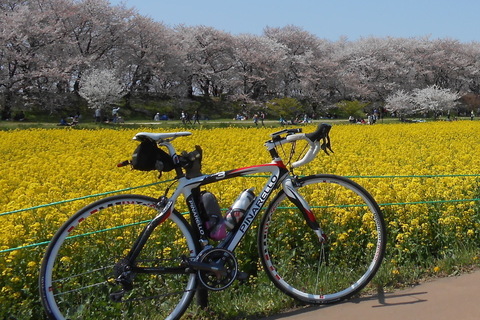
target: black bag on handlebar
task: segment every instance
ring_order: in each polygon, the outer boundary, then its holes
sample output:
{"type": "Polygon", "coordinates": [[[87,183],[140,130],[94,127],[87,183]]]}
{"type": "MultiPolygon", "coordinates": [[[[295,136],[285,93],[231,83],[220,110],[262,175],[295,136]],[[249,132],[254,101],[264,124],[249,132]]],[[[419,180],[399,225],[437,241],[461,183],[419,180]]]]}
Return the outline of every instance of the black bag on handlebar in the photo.
{"type": "Polygon", "coordinates": [[[170,171],[174,169],[174,164],[172,159],[168,153],[159,148],[155,142],[150,140],[144,140],[138,146],[135,150],[132,156],[131,164],[134,169],[142,171],[149,171],[156,170],[166,172],[170,171]]]}

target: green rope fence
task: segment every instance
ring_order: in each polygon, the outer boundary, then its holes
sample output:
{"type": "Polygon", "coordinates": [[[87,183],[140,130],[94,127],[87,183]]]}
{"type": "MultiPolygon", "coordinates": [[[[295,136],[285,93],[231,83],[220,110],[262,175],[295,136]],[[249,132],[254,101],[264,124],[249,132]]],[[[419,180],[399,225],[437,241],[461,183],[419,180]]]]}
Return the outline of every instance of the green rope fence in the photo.
{"type": "Polygon", "coordinates": [[[41,205],[31,207],[27,208],[10,211],[8,212],[0,213],[0,217],[2,216],[33,210],[66,203],[92,198],[118,193],[129,191],[137,189],[144,188],[156,185],[173,181],[174,180],[165,180],[167,181],[162,181],[149,184],[140,186],[132,187],[111,191],[107,191],[107,192],[84,196],[76,198],[59,201],[41,205]]]}
{"type": "MultiPolygon", "coordinates": [[[[118,193],[125,192],[137,189],[145,188],[174,181],[174,179],[162,181],[149,184],[100,193],[64,200],[41,205],[6,212],[0,213],[0,217],[23,212],[67,203],[92,198],[100,197],[118,193]]],[[[450,175],[445,174],[441,175],[401,175],[397,176],[393,175],[387,176],[346,176],[347,178],[354,179],[381,179],[412,178],[438,178],[461,177],[480,177],[480,174],[472,174],[450,175]]],[[[383,207],[387,206],[429,204],[465,202],[476,202],[480,201],[480,198],[474,198],[472,199],[462,199],[440,200],[419,201],[415,202],[389,203],[379,203],[379,206],[383,207]]],[[[0,254],[18,250],[21,250],[46,245],[51,241],[41,242],[18,247],[0,250],[0,254]]],[[[247,178],[267,178],[270,176],[256,175],[254,176],[244,176],[247,178]]],[[[145,221],[136,223],[146,223],[145,221]]]]}

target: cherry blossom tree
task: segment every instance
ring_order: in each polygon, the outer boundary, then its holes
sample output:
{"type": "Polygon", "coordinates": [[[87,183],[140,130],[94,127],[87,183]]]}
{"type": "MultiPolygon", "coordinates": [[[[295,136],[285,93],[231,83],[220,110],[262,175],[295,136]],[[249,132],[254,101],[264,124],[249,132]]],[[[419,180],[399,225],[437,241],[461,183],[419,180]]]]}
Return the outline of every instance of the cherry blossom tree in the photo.
{"type": "Polygon", "coordinates": [[[246,102],[251,102],[257,100],[262,100],[268,93],[275,91],[275,83],[286,55],[286,47],[276,41],[266,37],[246,34],[242,34],[234,38],[235,48],[234,56],[235,62],[235,66],[231,71],[228,85],[229,91],[232,95],[232,100],[242,100],[246,102]]]}
{"type": "Polygon", "coordinates": [[[460,94],[452,93],[450,89],[442,89],[435,85],[434,85],[421,89],[416,89],[409,93],[405,92],[404,90],[400,90],[386,98],[386,109],[389,111],[396,114],[401,117],[414,114],[426,114],[431,113],[436,116],[444,112],[448,112],[454,108],[460,98],[460,94]]]}
{"type": "Polygon", "coordinates": [[[301,81],[302,90],[304,101],[309,101],[315,112],[321,111],[320,108],[326,110],[331,102],[334,101],[338,91],[337,87],[339,83],[336,73],[340,66],[338,62],[334,59],[335,43],[324,40],[318,40],[317,44],[312,53],[313,57],[305,71],[304,76],[301,81]]]}
{"type": "Polygon", "coordinates": [[[422,89],[415,89],[413,93],[413,99],[416,106],[416,112],[425,113],[432,113],[436,116],[444,112],[449,112],[456,105],[457,101],[460,97],[457,93],[452,93],[450,89],[442,89],[435,85],[422,89]]]}
{"type": "Polygon", "coordinates": [[[113,70],[103,69],[94,69],[85,73],[82,78],[79,94],[88,102],[90,108],[97,109],[103,109],[110,105],[118,102],[124,94],[124,89],[113,70]]]}
{"type": "Polygon", "coordinates": [[[125,45],[117,62],[117,69],[123,71],[123,78],[126,85],[128,97],[137,93],[144,94],[150,93],[163,94],[175,94],[176,87],[180,85],[180,72],[182,63],[179,58],[178,46],[174,37],[174,32],[161,23],[156,22],[149,18],[136,14],[128,23],[125,45]]]}
{"type": "Polygon", "coordinates": [[[313,59],[313,53],[316,48],[318,43],[315,36],[299,27],[291,25],[288,25],[282,28],[275,28],[267,27],[264,31],[265,36],[278,42],[286,47],[286,51],[284,59],[278,69],[278,92],[286,97],[302,97],[302,88],[301,81],[307,76],[307,72],[310,68],[310,64],[313,59]]]}
{"type": "Polygon", "coordinates": [[[185,72],[183,80],[190,85],[188,96],[193,96],[195,91],[206,98],[212,96],[219,96],[224,93],[224,76],[234,66],[233,45],[233,39],[232,35],[226,32],[217,30],[211,27],[203,26],[188,27],[183,25],[176,28],[178,40],[180,44],[183,57],[185,72]]]}
{"type": "Polygon", "coordinates": [[[411,93],[408,93],[403,90],[400,90],[390,95],[386,99],[386,103],[385,108],[390,112],[396,116],[402,118],[409,115],[414,114],[417,110],[414,100],[414,98],[411,93]]]}
{"type": "Polygon", "coordinates": [[[465,59],[468,61],[467,65],[463,68],[464,74],[464,78],[466,82],[466,86],[462,89],[469,91],[474,94],[479,95],[480,93],[480,42],[471,42],[473,43],[463,44],[460,47],[465,59]]]}
{"type": "Polygon", "coordinates": [[[79,1],[70,1],[71,4],[68,12],[61,16],[62,25],[60,31],[64,33],[67,41],[71,45],[65,50],[70,58],[70,69],[69,73],[71,77],[69,82],[73,83],[73,90],[78,92],[81,77],[83,71],[93,67],[102,68],[114,68],[122,58],[125,38],[124,37],[127,33],[127,23],[134,15],[134,10],[129,10],[122,6],[113,7],[108,0],[81,0],[79,1]]]}
{"type": "Polygon", "coordinates": [[[63,35],[59,30],[59,21],[51,7],[47,5],[50,1],[58,3],[63,1],[49,0],[44,2],[28,1],[9,1],[0,7],[0,13],[2,17],[0,21],[0,88],[3,92],[4,100],[2,114],[3,119],[10,117],[11,110],[14,105],[14,100],[29,95],[34,95],[38,97],[41,92],[50,91],[55,84],[62,80],[65,76],[61,60],[56,59],[56,53],[54,48],[63,46],[63,35]]]}

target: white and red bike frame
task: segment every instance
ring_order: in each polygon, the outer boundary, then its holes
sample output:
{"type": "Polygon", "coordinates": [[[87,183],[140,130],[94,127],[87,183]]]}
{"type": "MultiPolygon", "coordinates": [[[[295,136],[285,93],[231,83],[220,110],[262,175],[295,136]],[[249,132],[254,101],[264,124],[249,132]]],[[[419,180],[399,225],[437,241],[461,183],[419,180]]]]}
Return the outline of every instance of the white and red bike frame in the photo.
{"type": "Polygon", "coordinates": [[[178,182],[177,188],[169,198],[163,197],[159,203],[159,213],[147,226],[126,258],[135,260],[146,241],[157,225],[169,218],[175,208],[175,204],[181,194],[183,195],[187,203],[194,227],[198,233],[202,248],[208,244],[207,235],[204,228],[205,222],[201,215],[198,201],[194,194],[199,191],[200,187],[227,179],[262,173],[270,173],[269,178],[246,212],[239,227],[230,232],[225,239],[220,242],[217,247],[233,252],[251,226],[253,222],[275,190],[281,186],[287,197],[301,210],[307,223],[318,236],[320,241],[324,242],[323,233],[311,210],[310,206],[297,191],[298,179],[290,173],[277,151],[278,146],[288,143],[293,143],[298,140],[306,140],[310,147],[302,159],[291,164],[292,169],[312,161],[320,150],[329,148],[329,143],[320,145],[320,140],[328,137],[329,125],[321,125],[313,134],[295,133],[301,131],[283,130],[271,135],[272,139],[264,143],[272,158],[271,163],[252,166],[214,173],[191,178],[187,178],[178,164],[180,159],[170,141],[178,137],[191,135],[191,132],[157,133],[139,133],[133,138],[137,140],[150,139],[156,141],[158,145],[166,147],[176,166],[178,182]],[[285,138],[279,138],[282,133],[290,133],[285,138]]]}

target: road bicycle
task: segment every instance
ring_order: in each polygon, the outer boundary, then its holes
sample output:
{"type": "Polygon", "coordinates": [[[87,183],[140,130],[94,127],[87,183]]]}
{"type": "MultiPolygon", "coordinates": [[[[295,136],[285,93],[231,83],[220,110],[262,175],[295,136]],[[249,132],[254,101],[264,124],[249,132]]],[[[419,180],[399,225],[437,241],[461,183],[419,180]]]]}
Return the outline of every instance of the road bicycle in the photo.
{"type": "Polygon", "coordinates": [[[336,302],[353,296],[369,283],[381,265],[386,245],[386,232],[381,210],[372,196],[360,185],[344,177],[330,174],[299,176],[293,170],[313,160],[320,151],[332,152],[329,134],[331,125],[321,123],[314,132],[306,134],[299,128],[283,130],[273,133],[265,145],[273,161],[268,163],[209,174],[201,173],[202,149],[198,145],[193,152],[178,154],[172,143],[175,138],[190,136],[191,132],[152,133],[144,132],[136,134],[134,139],[141,141],[131,160],[123,162],[141,170],[175,171],[176,177],[159,198],[137,195],[120,194],[99,200],[79,210],[55,234],[47,249],[42,263],[39,282],[42,303],[49,319],[179,319],[186,311],[196,293],[199,304],[206,306],[209,290],[218,291],[228,288],[236,280],[248,280],[248,274],[242,271],[234,251],[256,221],[259,260],[268,277],[278,289],[301,302],[309,304],[323,304],[336,302]],[[252,196],[252,190],[246,190],[250,195],[243,215],[234,216],[234,225],[228,229],[221,229],[225,234],[212,236],[213,227],[222,227],[226,220],[218,215],[218,204],[206,188],[212,184],[229,179],[259,174],[268,176],[262,189],[252,196]],[[183,194],[188,212],[180,214],[178,199],[183,194]],[[210,210],[216,212],[217,223],[212,223],[210,210]],[[213,207],[205,204],[206,197],[213,201],[213,207]],[[151,163],[141,168],[141,161],[151,163]],[[170,191],[174,183],[176,188],[170,191]]]}

